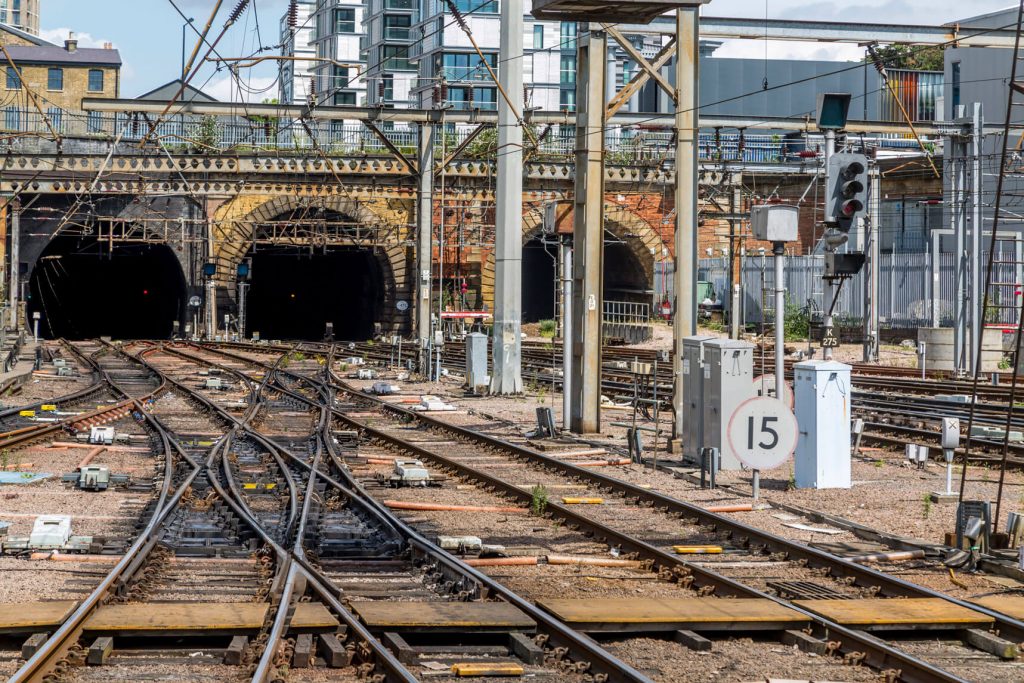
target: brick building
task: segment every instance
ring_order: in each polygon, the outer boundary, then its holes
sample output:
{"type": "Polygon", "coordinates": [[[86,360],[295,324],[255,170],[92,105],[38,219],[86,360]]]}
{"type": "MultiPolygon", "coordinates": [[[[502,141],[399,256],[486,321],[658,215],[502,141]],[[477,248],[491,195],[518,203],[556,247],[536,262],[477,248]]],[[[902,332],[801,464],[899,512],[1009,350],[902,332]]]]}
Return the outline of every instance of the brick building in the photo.
{"type": "Polygon", "coordinates": [[[40,105],[51,118],[59,116],[58,112],[82,112],[81,101],[87,97],[115,98],[119,97],[121,60],[119,52],[108,43],[102,48],[80,48],[72,33],[62,47],[7,25],[0,24],[0,41],[7,53],[0,62],[3,73],[3,87],[0,91],[0,107],[8,117],[35,110],[29,90],[37,96],[40,105]]]}

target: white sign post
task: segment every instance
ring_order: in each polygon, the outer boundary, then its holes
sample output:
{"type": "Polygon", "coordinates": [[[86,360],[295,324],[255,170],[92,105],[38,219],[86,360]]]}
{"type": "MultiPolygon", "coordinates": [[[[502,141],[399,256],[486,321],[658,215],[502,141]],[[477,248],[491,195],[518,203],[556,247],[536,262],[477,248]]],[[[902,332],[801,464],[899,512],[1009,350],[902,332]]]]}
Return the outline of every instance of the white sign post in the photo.
{"type": "Polygon", "coordinates": [[[730,419],[727,430],[729,444],[737,458],[753,471],[753,496],[755,500],[759,498],[760,471],[779,467],[791,457],[795,450],[798,438],[797,421],[791,409],[782,401],[772,397],[761,396],[752,398],[740,404],[730,419]]]}

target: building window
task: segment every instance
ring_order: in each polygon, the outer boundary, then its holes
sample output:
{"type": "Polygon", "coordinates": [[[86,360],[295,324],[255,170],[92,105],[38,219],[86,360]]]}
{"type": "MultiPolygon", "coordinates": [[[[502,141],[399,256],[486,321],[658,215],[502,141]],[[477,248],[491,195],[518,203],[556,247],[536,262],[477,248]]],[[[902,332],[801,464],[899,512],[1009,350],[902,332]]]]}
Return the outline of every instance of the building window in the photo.
{"type": "Polygon", "coordinates": [[[334,33],[355,33],[355,8],[336,8],[334,11],[334,33]]]}
{"type": "Polygon", "coordinates": [[[332,80],[330,88],[333,89],[340,89],[350,87],[349,78],[349,67],[333,66],[332,71],[332,80]]]}
{"type": "Polygon", "coordinates": [[[952,119],[958,117],[957,109],[961,102],[961,62],[953,62],[951,66],[952,70],[952,86],[951,90],[952,108],[949,114],[945,118],[952,119]]]}
{"type": "Polygon", "coordinates": [[[48,68],[48,83],[47,88],[51,91],[62,91],[64,86],[64,74],[62,68],[48,68]]]}
{"type": "Polygon", "coordinates": [[[383,90],[381,99],[385,102],[392,102],[394,99],[394,78],[393,74],[384,74],[382,76],[383,90]]]}
{"type": "Polygon", "coordinates": [[[541,24],[535,24],[533,28],[533,49],[544,49],[544,26],[541,24]]]}
{"type": "Polygon", "coordinates": [[[6,130],[16,131],[20,130],[20,110],[16,107],[12,106],[6,108],[4,112],[4,125],[6,130]]]}
{"type": "Polygon", "coordinates": [[[13,90],[20,89],[21,84],[17,69],[11,66],[8,66],[6,72],[6,89],[13,90]]]}
{"type": "Polygon", "coordinates": [[[385,0],[384,5],[385,9],[395,9],[410,10],[414,9],[413,0],[385,0]]]}
{"type": "Polygon", "coordinates": [[[57,107],[50,107],[47,111],[47,117],[55,130],[60,131],[62,130],[62,126],[63,110],[57,107]]]}
{"type": "Polygon", "coordinates": [[[104,72],[100,69],[90,69],[88,75],[88,90],[91,92],[102,92],[104,88],[104,72]]]}
{"type": "Polygon", "coordinates": [[[483,110],[497,110],[497,93],[495,88],[476,88],[473,94],[477,107],[483,110]]]}
{"type": "Polygon", "coordinates": [[[461,13],[466,14],[470,13],[481,14],[495,14],[499,13],[499,0],[455,0],[455,5],[461,13]]]}
{"type": "Polygon", "coordinates": [[[385,15],[384,20],[384,39],[407,40],[411,37],[409,35],[411,24],[411,15],[385,15]]]}
{"type": "Polygon", "coordinates": [[[334,95],[334,105],[356,105],[356,94],[353,92],[339,92],[334,95]]]}
{"type": "Polygon", "coordinates": [[[561,22],[560,27],[560,48],[564,50],[576,50],[577,25],[575,22],[561,22]]]}
{"type": "MultiPolygon", "coordinates": [[[[449,53],[443,55],[443,65],[441,75],[451,81],[482,80],[489,77],[487,70],[477,54],[459,53],[449,53]]],[[[486,61],[493,69],[497,67],[497,55],[493,53],[485,53],[486,61]]]]}
{"type": "Polygon", "coordinates": [[[383,46],[382,51],[382,68],[393,70],[414,70],[407,59],[409,50],[406,46],[383,46]]]}
{"type": "Polygon", "coordinates": [[[560,84],[574,84],[576,81],[576,55],[560,55],[560,84]]]}
{"type": "Polygon", "coordinates": [[[565,111],[575,111],[576,107],[576,93],[574,89],[560,89],[560,110],[565,111]]]}
{"type": "Polygon", "coordinates": [[[449,87],[448,92],[448,102],[455,109],[469,109],[471,93],[470,95],[471,88],[463,87],[449,87]]]}

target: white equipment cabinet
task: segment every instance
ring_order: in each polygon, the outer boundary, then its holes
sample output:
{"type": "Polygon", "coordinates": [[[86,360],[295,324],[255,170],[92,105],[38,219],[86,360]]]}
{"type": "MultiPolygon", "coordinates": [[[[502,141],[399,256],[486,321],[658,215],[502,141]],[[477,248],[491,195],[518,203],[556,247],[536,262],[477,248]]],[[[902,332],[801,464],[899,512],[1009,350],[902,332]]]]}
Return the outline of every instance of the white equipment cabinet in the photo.
{"type": "Polygon", "coordinates": [[[703,419],[704,391],[703,368],[704,343],[715,339],[715,337],[704,335],[684,337],[682,364],[684,404],[683,419],[683,460],[699,463],[701,451],[704,445],[703,436],[703,419]]]}
{"type": "Polygon", "coordinates": [[[753,383],[753,358],[754,344],[744,341],[725,339],[715,339],[704,342],[703,389],[704,406],[703,446],[717,448],[720,455],[720,469],[725,470],[740,470],[743,466],[729,445],[728,436],[729,421],[739,405],[755,395],[753,383]]]}
{"type": "Polygon", "coordinates": [[[833,361],[813,360],[794,364],[795,411],[799,428],[799,437],[795,454],[795,483],[798,488],[851,488],[851,366],[833,361]]]}

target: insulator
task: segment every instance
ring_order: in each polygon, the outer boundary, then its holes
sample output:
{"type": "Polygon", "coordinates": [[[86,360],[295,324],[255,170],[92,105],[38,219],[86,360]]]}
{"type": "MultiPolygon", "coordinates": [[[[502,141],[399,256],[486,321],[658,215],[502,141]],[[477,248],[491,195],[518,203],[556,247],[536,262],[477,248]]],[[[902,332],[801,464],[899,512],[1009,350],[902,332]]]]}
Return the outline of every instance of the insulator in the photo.
{"type": "Polygon", "coordinates": [[[448,101],[448,84],[442,81],[440,85],[440,97],[441,101],[448,101]]]}
{"type": "Polygon", "coordinates": [[[383,78],[378,82],[378,86],[377,88],[378,92],[378,96],[380,99],[384,99],[386,90],[386,84],[383,78]]]}
{"type": "Polygon", "coordinates": [[[455,4],[453,0],[445,0],[448,7],[449,11],[453,16],[455,20],[464,31],[468,31],[468,28],[462,15],[462,14],[455,4]]]}
{"type": "Polygon", "coordinates": [[[885,66],[878,53],[874,45],[869,44],[867,47],[868,52],[875,68],[881,76],[886,77],[886,71],[885,66]]]}
{"type": "Polygon", "coordinates": [[[298,0],[291,0],[289,4],[287,18],[287,23],[290,29],[294,31],[297,27],[298,23],[298,0]]]}
{"type": "Polygon", "coordinates": [[[239,0],[239,1],[229,16],[228,23],[234,23],[240,16],[249,4],[250,0],[239,0]]]}
{"type": "Polygon", "coordinates": [[[434,84],[432,92],[432,100],[435,105],[440,104],[442,99],[441,96],[441,88],[440,84],[434,84]]]}

